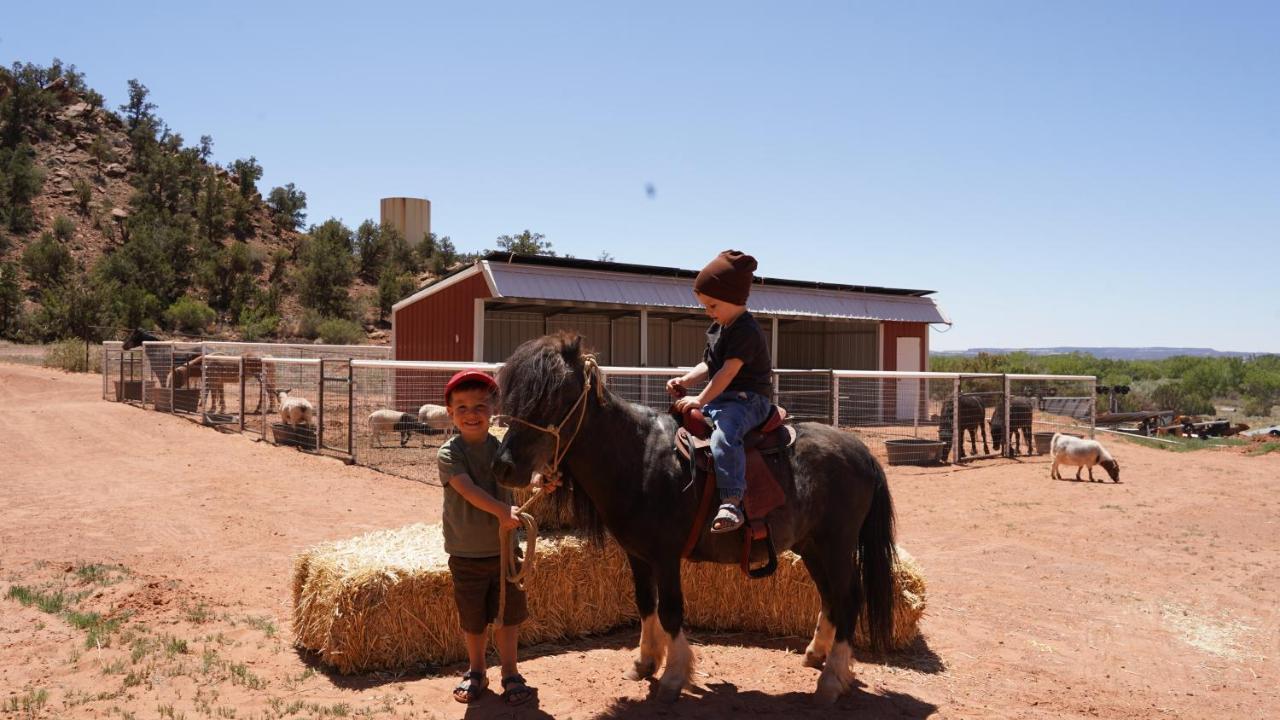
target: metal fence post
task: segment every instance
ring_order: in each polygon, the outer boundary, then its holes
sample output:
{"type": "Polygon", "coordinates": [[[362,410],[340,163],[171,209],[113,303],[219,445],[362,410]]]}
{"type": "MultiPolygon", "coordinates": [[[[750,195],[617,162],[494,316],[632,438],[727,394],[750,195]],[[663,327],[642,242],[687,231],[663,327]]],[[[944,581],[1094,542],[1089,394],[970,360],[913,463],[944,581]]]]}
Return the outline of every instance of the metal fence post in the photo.
{"type": "Polygon", "coordinates": [[[319,359],[319,377],[317,421],[317,452],[323,451],[324,446],[325,399],[324,395],[325,385],[325,358],[319,359]]]}
{"type": "Polygon", "coordinates": [[[953,456],[956,463],[960,464],[963,441],[961,434],[959,417],[960,405],[961,378],[958,376],[954,379],[953,404],[953,456]]]}
{"type": "MultiPolygon", "coordinates": [[[[1012,457],[1012,437],[1013,431],[1011,427],[1011,403],[1012,399],[1011,390],[1011,381],[1006,373],[1003,377],[1004,395],[1004,410],[1003,414],[1004,420],[1004,433],[1002,453],[1002,457],[1012,457]]],[[[1028,448],[1025,454],[1031,455],[1031,448],[1028,448]]]]}
{"type": "Polygon", "coordinates": [[[246,396],[244,366],[244,356],[240,354],[238,363],[239,395],[239,430],[242,434],[245,429],[245,402],[246,396]]]}
{"type": "Polygon", "coordinates": [[[356,461],[354,438],[355,431],[354,426],[354,405],[355,385],[354,366],[349,361],[348,366],[348,424],[347,441],[348,453],[351,457],[354,464],[356,461]]]}
{"type": "Polygon", "coordinates": [[[833,427],[840,427],[840,379],[833,371],[831,383],[832,391],[832,407],[831,414],[833,427]]]}

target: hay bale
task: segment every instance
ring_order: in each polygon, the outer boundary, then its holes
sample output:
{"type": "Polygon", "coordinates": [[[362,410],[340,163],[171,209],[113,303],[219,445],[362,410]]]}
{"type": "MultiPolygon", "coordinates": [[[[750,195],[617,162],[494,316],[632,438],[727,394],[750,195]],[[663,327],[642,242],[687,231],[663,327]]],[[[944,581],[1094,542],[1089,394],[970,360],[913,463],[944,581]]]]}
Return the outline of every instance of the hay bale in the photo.
{"type": "MultiPolygon", "coordinates": [[[[296,558],[293,578],[295,643],[320,654],[321,660],[343,673],[406,669],[420,663],[443,664],[465,659],[440,526],[419,524],[316,546],[296,558]]],[[[552,534],[539,537],[537,564],[528,588],[530,619],[521,629],[522,645],[596,634],[636,620],[630,573],[623,552],[610,540],[602,550],[572,534],[552,534]]],[[[724,631],[749,631],[806,637],[812,633],[819,606],[817,594],[799,557],[783,552],[775,576],[751,582],[736,567],[685,562],[683,574],[687,621],[695,628],[724,631]]],[[[901,601],[896,604],[893,647],[908,646],[918,633],[917,623],[924,610],[925,585],[917,565],[903,552],[894,572],[901,601]]]]}
{"type": "MultiPolygon", "coordinates": [[[[294,572],[294,634],[297,645],[319,653],[322,660],[343,673],[404,669],[419,663],[444,664],[465,658],[440,526],[419,524],[316,546],[296,558],[294,572]]],[[[620,552],[615,547],[603,557],[583,539],[568,535],[539,537],[536,578],[529,586],[530,620],[522,626],[522,642],[528,644],[602,632],[620,624],[635,607],[629,592],[618,592],[619,587],[630,587],[630,573],[620,552]]]]}

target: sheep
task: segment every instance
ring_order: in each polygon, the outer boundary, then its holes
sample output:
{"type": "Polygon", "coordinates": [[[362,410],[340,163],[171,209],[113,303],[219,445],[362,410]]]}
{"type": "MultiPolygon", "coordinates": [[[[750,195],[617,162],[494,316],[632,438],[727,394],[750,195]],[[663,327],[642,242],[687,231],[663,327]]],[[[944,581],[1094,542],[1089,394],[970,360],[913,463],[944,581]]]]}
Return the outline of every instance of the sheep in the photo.
{"type": "MultiPolygon", "coordinates": [[[[1027,454],[1032,454],[1034,449],[1031,437],[1033,418],[1033,399],[1024,397],[1012,397],[1009,402],[1009,419],[1012,430],[1010,434],[1009,444],[1012,455],[1018,455],[1022,453],[1021,444],[1024,439],[1027,446],[1027,454]]],[[[991,436],[995,451],[1001,450],[1004,440],[1004,416],[1003,407],[997,406],[993,411],[990,422],[991,436]]]]}
{"type": "Polygon", "coordinates": [[[399,432],[401,437],[400,446],[405,448],[412,432],[421,432],[426,435],[426,427],[412,414],[389,409],[378,409],[369,415],[369,424],[372,434],[372,440],[374,447],[381,447],[381,437],[384,433],[399,432]]]}
{"type": "MultiPolygon", "coordinates": [[[[980,398],[975,395],[962,393],[959,398],[959,424],[960,440],[958,447],[957,462],[965,456],[963,449],[963,435],[968,430],[973,454],[977,455],[976,444],[976,435],[979,430],[983,438],[984,454],[990,452],[986,432],[985,409],[980,398]]],[[[953,400],[949,397],[943,404],[939,427],[939,439],[947,444],[949,454],[953,433],[953,400]]]]}
{"type": "Polygon", "coordinates": [[[301,397],[293,397],[288,394],[290,390],[280,390],[277,394],[280,405],[281,420],[284,424],[296,427],[300,425],[314,426],[314,409],[310,401],[301,397]]]}
{"type": "Polygon", "coordinates": [[[1098,441],[1082,439],[1056,432],[1051,441],[1050,451],[1053,457],[1051,472],[1051,479],[1063,479],[1059,470],[1059,465],[1077,466],[1076,480],[1081,480],[1080,473],[1082,467],[1087,467],[1089,472],[1089,481],[1093,482],[1092,468],[1096,463],[1104,468],[1115,483],[1120,482],[1120,469],[1118,464],[1107,450],[1098,441]]]}
{"type": "Polygon", "coordinates": [[[418,412],[418,422],[424,429],[424,434],[433,430],[447,432],[453,428],[452,421],[449,416],[447,408],[442,406],[428,403],[421,406],[418,412]]]}

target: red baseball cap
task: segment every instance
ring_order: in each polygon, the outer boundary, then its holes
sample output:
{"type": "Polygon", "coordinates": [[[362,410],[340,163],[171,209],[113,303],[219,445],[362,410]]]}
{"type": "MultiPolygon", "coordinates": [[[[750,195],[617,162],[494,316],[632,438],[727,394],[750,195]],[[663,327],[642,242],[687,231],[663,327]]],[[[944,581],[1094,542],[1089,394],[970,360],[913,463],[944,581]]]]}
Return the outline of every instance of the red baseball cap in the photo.
{"type": "Polygon", "coordinates": [[[453,375],[447,383],[445,387],[444,396],[446,404],[449,402],[450,395],[458,385],[468,382],[478,382],[483,384],[488,387],[491,391],[496,391],[498,386],[493,377],[482,371],[473,369],[460,371],[453,375]]]}

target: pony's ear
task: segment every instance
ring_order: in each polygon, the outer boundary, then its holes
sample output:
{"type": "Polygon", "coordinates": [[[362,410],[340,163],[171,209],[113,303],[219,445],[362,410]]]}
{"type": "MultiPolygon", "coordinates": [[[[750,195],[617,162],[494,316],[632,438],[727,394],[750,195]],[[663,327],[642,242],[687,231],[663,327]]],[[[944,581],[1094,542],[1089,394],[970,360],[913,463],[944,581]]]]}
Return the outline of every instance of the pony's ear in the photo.
{"type": "Polygon", "coordinates": [[[562,335],[562,343],[561,354],[567,364],[571,367],[578,367],[581,354],[581,348],[582,336],[574,332],[569,332],[562,335]]]}

